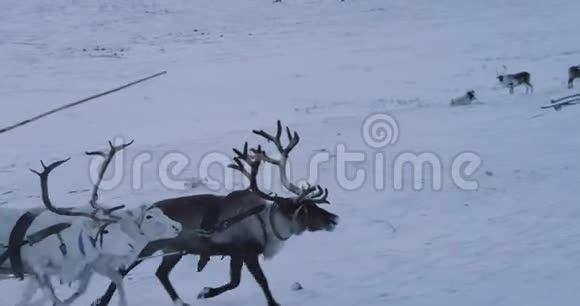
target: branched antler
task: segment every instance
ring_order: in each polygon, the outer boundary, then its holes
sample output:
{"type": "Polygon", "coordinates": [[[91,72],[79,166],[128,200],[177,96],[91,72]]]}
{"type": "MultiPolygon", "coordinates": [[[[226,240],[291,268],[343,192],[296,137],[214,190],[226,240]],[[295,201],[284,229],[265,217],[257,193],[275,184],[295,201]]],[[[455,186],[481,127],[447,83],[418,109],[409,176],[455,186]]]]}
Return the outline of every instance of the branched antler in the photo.
{"type": "Polygon", "coordinates": [[[289,154],[298,143],[300,139],[297,132],[292,133],[288,127],[286,127],[286,133],[290,143],[285,148],[281,142],[282,128],[281,121],[278,119],[276,137],[269,134],[262,130],[258,131],[253,129],[253,133],[266,138],[269,142],[272,141],[281,155],[280,159],[275,159],[269,156],[263,151],[260,149],[259,151],[251,150],[256,154],[255,158],[259,160],[271,163],[279,167],[280,173],[280,178],[283,186],[288,190],[296,195],[297,195],[296,202],[300,202],[306,199],[314,201],[316,203],[328,203],[327,198],[328,190],[318,186],[311,186],[309,183],[306,188],[301,188],[290,182],[289,181],[286,172],[287,161],[289,157],[289,154]],[[312,193],[316,191],[313,195],[312,193]]]}
{"type": "Polygon", "coordinates": [[[303,193],[304,197],[298,197],[297,201],[295,202],[299,202],[307,198],[312,201],[319,204],[325,203],[329,204],[328,199],[327,201],[328,193],[328,189],[326,188],[322,188],[320,185],[312,186],[308,183],[307,182],[307,187],[305,188],[305,192],[303,193]],[[316,190],[316,193],[312,193],[315,192],[316,190]]]}
{"type": "Polygon", "coordinates": [[[286,172],[287,161],[290,152],[298,143],[300,139],[297,132],[291,133],[290,129],[286,126],[286,130],[289,141],[289,145],[283,148],[281,141],[282,127],[279,119],[277,122],[277,131],[275,137],[262,130],[258,131],[253,129],[253,133],[254,133],[265,138],[269,141],[273,142],[277,149],[281,155],[280,159],[277,160],[270,157],[264,152],[260,152],[256,153],[256,157],[261,160],[278,166],[280,170],[280,176],[282,184],[289,191],[299,196],[302,194],[303,190],[289,181],[286,172]]]}
{"type": "MultiPolygon", "coordinates": [[[[256,193],[261,197],[268,200],[273,201],[279,201],[281,198],[276,195],[277,194],[271,193],[267,194],[260,190],[257,183],[257,176],[261,161],[260,159],[256,158],[256,156],[250,156],[248,152],[248,144],[246,141],[244,145],[243,151],[240,151],[235,148],[232,149],[237,156],[233,158],[235,164],[228,165],[228,167],[239,171],[245,176],[247,177],[250,182],[250,185],[248,189],[256,193]],[[242,162],[242,161],[246,163],[250,167],[250,171],[247,170],[242,162]]],[[[259,153],[264,153],[260,145],[257,149],[252,148],[251,150],[254,154],[259,153]]]]}
{"type": "Polygon", "coordinates": [[[97,181],[94,185],[92,192],[90,202],[90,204],[95,210],[104,211],[106,215],[115,210],[121,209],[125,205],[118,206],[111,208],[107,209],[102,207],[97,203],[98,197],[98,190],[101,182],[104,176],[106,170],[113,158],[116,153],[124,149],[130,145],[135,141],[131,140],[129,143],[125,143],[117,146],[114,146],[111,141],[108,142],[110,149],[108,153],[100,151],[85,152],[85,154],[90,156],[95,155],[101,156],[105,159],[102,164],[99,171],[99,175],[97,181]]]}
{"type": "MultiPolygon", "coordinates": [[[[253,180],[250,172],[246,169],[241,161],[242,160],[246,161],[252,168],[252,165],[249,160],[248,151],[248,144],[249,143],[245,142],[243,152],[242,152],[235,148],[232,149],[237,156],[233,158],[235,164],[229,164],[228,167],[241,172],[244,176],[250,180],[250,187],[248,188],[252,189],[252,183],[254,183],[254,180],[253,180]]],[[[260,166],[258,161],[258,165],[254,165],[254,167],[260,166]]]]}
{"type": "Polygon", "coordinates": [[[311,186],[309,183],[305,188],[301,188],[290,182],[286,173],[286,166],[290,152],[294,149],[300,140],[300,137],[297,132],[291,132],[290,128],[286,127],[286,135],[288,136],[289,144],[285,147],[283,146],[281,138],[282,134],[282,123],[278,119],[277,124],[276,136],[269,134],[262,130],[253,130],[252,132],[257,135],[264,137],[267,140],[273,142],[280,155],[280,159],[275,159],[269,156],[259,147],[256,149],[251,149],[254,154],[255,154],[253,158],[257,161],[264,161],[277,166],[280,170],[280,180],[285,188],[296,195],[295,202],[299,203],[304,200],[308,199],[316,203],[329,203],[327,200],[328,194],[328,190],[319,186],[311,186]]]}
{"type": "Polygon", "coordinates": [[[58,208],[53,205],[51,201],[49,196],[48,185],[48,177],[51,171],[66,162],[70,160],[70,158],[66,158],[68,159],[59,160],[47,166],[41,160],[41,164],[44,170],[41,172],[31,169],[29,170],[36,174],[40,177],[42,196],[42,200],[46,208],[50,211],[56,214],[70,216],[82,216],[90,218],[97,221],[105,221],[98,218],[93,214],[84,212],[77,212],[73,211],[69,208],[58,208]]]}

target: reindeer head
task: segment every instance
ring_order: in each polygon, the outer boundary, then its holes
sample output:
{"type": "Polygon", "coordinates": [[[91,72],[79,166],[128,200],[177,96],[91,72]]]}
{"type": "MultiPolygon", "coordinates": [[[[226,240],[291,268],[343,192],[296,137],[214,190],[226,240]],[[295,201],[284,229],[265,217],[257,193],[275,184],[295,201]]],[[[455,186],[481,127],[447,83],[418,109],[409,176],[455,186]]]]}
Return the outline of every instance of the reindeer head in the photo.
{"type": "Polygon", "coordinates": [[[320,207],[319,204],[329,204],[327,198],[328,194],[328,190],[318,185],[313,187],[309,184],[304,187],[299,187],[289,181],[286,172],[286,164],[290,151],[296,146],[299,141],[299,137],[297,133],[292,134],[288,128],[286,128],[289,140],[289,144],[284,148],[281,143],[281,134],[282,130],[280,121],[278,121],[278,129],[275,137],[263,131],[252,131],[256,134],[261,136],[274,143],[281,155],[280,159],[274,159],[266,154],[262,149],[261,146],[251,149],[252,155],[248,153],[247,141],[244,146],[243,152],[233,149],[237,156],[233,158],[236,163],[229,166],[241,172],[250,180],[250,185],[249,189],[264,199],[272,202],[279,207],[282,214],[292,222],[292,226],[294,234],[300,234],[307,230],[312,232],[321,230],[332,231],[338,223],[338,216],[320,207]],[[275,194],[266,194],[259,189],[257,183],[257,176],[259,167],[261,162],[267,162],[279,167],[280,177],[283,187],[295,195],[292,197],[282,197],[275,194]],[[250,166],[250,172],[247,171],[241,162],[242,160],[250,166]]]}
{"type": "Polygon", "coordinates": [[[180,234],[182,227],[180,223],[175,221],[170,218],[159,208],[155,206],[142,205],[138,207],[124,211],[119,222],[125,226],[125,231],[136,237],[150,241],[162,239],[169,239],[177,237],[180,234]]]}
{"type": "Polygon", "coordinates": [[[496,74],[497,78],[500,83],[504,83],[504,79],[506,78],[505,72],[506,74],[507,68],[504,64],[503,67],[503,72],[500,74],[496,67],[496,74]]]}
{"type": "Polygon", "coordinates": [[[466,94],[469,99],[470,100],[474,100],[476,99],[475,95],[474,90],[468,90],[466,94]]]}

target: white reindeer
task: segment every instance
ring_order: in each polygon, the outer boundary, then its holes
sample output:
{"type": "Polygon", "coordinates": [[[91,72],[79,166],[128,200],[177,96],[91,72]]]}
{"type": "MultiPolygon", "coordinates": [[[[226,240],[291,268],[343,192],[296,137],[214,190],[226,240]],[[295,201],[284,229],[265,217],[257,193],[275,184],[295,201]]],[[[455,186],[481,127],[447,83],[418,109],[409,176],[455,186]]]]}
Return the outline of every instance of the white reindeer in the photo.
{"type": "Polygon", "coordinates": [[[473,90],[469,90],[463,95],[462,96],[451,99],[450,104],[452,106],[463,106],[471,104],[474,100],[478,100],[477,99],[473,90]]]}
{"type": "MultiPolygon", "coordinates": [[[[55,305],[69,305],[84,293],[92,276],[95,272],[107,277],[120,287],[120,305],[127,305],[126,299],[119,270],[135,260],[145,245],[154,240],[176,238],[181,232],[181,224],[170,219],[157,207],[143,205],[137,208],[120,210],[122,206],[107,209],[97,204],[98,188],[106,169],[114,154],[132,143],[114,146],[109,142],[111,149],[108,154],[100,152],[87,152],[86,155],[100,155],[106,158],[100,170],[99,178],[93,189],[90,206],[75,210],[58,208],[52,205],[48,192],[48,173],[70,159],[57,161],[48,166],[43,165],[43,172],[32,171],[40,176],[43,203],[48,211],[35,211],[32,222],[26,230],[26,236],[60,223],[70,223],[70,227],[37,243],[31,246],[22,246],[20,254],[24,270],[33,277],[23,295],[19,305],[24,305],[32,298],[39,287],[47,294],[55,305]],[[80,287],[68,300],[61,301],[56,297],[49,276],[55,276],[64,282],[80,281],[80,287]],[[99,242],[90,249],[80,249],[86,246],[79,237],[86,237],[90,237],[89,243],[98,236],[99,242]],[[72,251],[74,256],[58,256],[61,244],[72,251]],[[105,231],[112,238],[109,244],[105,231]],[[37,253],[46,253],[42,257],[37,253]],[[83,251],[86,256],[82,256],[83,251]]],[[[1,227],[9,226],[11,230],[26,211],[3,208],[0,212],[1,227]]],[[[8,247],[10,231],[5,228],[0,233],[0,246],[8,247]]]]}
{"type": "Polygon", "coordinates": [[[28,283],[22,295],[21,301],[17,305],[21,306],[28,305],[41,305],[48,301],[47,296],[54,305],[69,305],[82,295],[87,288],[92,275],[92,265],[102,256],[125,256],[135,251],[134,241],[130,236],[123,232],[120,223],[106,223],[98,227],[94,221],[77,218],[69,226],[57,235],[53,235],[33,245],[24,245],[21,250],[22,257],[26,268],[34,276],[28,279],[28,283]],[[50,277],[55,275],[61,283],[70,283],[80,280],[78,290],[64,301],[60,301],[56,295],[50,282],[50,277]],[[38,289],[42,289],[45,295],[41,300],[30,304],[30,301],[38,289]]]}

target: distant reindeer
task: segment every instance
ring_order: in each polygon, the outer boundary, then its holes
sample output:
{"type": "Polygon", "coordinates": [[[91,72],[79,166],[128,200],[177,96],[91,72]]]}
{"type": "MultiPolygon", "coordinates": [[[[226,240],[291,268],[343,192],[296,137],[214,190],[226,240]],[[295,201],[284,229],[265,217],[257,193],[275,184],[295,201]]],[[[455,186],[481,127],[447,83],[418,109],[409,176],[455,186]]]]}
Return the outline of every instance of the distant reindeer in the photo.
{"type": "Polygon", "coordinates": [[[43,204],[46,209],[38,208],[31,210],[25,210],[10,208],[0,208],[0,247],[5,249],[0,265],[10,256],[9,265],[4,265],[3,274],[10,270],[22,279],[25,274],[31,277],[19,305],[26,305],[38,289],[42,289],[55,305],[69,305],[86,291],[90,278],[95,272],[108,278],[120,286],[120,305],[127,305],[122,283],[122,277],[117,270],[133,263],[139,254],[149,242],[160,239],[176,238],[181,231],[181,225],[168,217],[157,207],[141,206],[133,209],[121,210],[123,206],[106,208],[97,203],[99,186],[106,169],[114,154],[132,143],[114,147],[109,141],[111,148],[108,154],[101,152],[87,152],[86,155],[99,155],[106,158],[101,166],[98,179],[94,186],[90,201],[90,207],[83,207],[74,210],[55,207],[52,203],[48,190],[48,177],[51,171],[70,159],[60,160],[46,166],[42,162],[43,172],[31,170],[40,177],[43,204]],[[50,276],[55,276],[63,282],[80,281],[79,288],[72,296],[64,301],[59,300],[50,281],[50,276]]]}
{"type": "MultiPolygon", "coordinates": [[[[318,186],[299,187],[289,182],[286,172],[286,165],[290,151],[299,143],[299,136],[286,128],[290,144],[283,148],[280,137],[283,131],[279,120],[276,136],[254,130],[255,134],[259,135],[274,143],[281,155],[280,159],[275,159],[267,155],[259,146],[250,153],[246,142],[242,151],[233,149],[237,155],[230,167],[239,171],[249,179],[250,183],[248,189],[235,191],[225,195],[202,194],[168,199],[153,204],[160,208],[171,218],[180,222],[184,229],[184,233],[198,231],[210,215],[215,224],[234,219],[226,230],[214,232],[208,239],[195,235],[185,234],[178,238],[154,242],[147,246],[140,256],[149,256],[160,249],[164,254],[175,253],[164,257],[157,270],[156,275],[174,303],[180,306],[189,305],[182,301],[169,280],[169,274],[183,256],[189,254],[207,256],[230,256],[230,283],[215,288],[205,287],[198,295],[198,299],[212,298],[237,287],[240,283],[242,267],[244,263],[262,290],[269,306],[278,306],[259,263],[259,255],[263,255],[265,259],[271,259],[278,253],[289,238],[307,231],[332,231],[338,223],[338,216],[320,208],[319,204],[327,203],[328,190],[318,186]],[[283,197],[262,192],[257,186],[257,174],[261,162],[267,162],[279,167],[282,185],[296,196],[292,197],[283,197]],[[242,162],[250,166],[249,172],[242,162]],[[248,214],[249,211],[255,211],[259,213],[248,214]]],[[[95,301],[92,305],[104,306],[108,304],[115,290],[115,286],[112,282],[103,296],[95,301]]],[[[136,267],[142,261],[136,261],[124,274],[136,267]]]]}
{"type": "MultiPolygon", "coordinates": [[[[514,87],[522,85],[526,85],[526,94],[529,92],[533,92],[533,86],[531,83],[531,76],[529,72],[525,71],[520,72],[513,74],[500,74],[496,71],[498,81],[499,81],[502,86],[509,88],[510,95],[514,93],[514,87]]],[[[504,73],[507,68],[504,66],[504,73]]]]}
{"type": "Polygon", "coordinates": [[[453,106],[462,106],[471,104],[474,100],[477,100],[475,96],[475,94],[473,90],[469,90],[463,95],[459,97],[451,99],[450,105],[453,106]]]}
{"type": "Polygon", "coordinates": [[[573,83],[576,78],[580,78],[580,65],[576,66],[573,66],[569,67],[568,72],[568,77],[569,75],[568,82],[568,88],[571,89],[573,88],[573,83]]]}

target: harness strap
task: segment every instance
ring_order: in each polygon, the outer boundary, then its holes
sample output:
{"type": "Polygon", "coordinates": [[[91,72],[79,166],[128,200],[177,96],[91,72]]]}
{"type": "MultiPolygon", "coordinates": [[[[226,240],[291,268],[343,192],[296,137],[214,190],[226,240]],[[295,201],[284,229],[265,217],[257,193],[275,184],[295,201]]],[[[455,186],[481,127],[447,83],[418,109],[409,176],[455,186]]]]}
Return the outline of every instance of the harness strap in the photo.
{"type": "Polygon", "coordinates": [[[60,231],[59,233],[56,233],[56,235],[60,242],[59,248],[63,256],[66,257],[67,253],[67,249],[65,244],[61,236],[61,235],[60,231]]]}
{"type": "Polygon", "coordinates": [[[79,250],[84,258],[86,255],[85,245],[83,235],[85,233],[88,238],[90,243],[95,250],[97,247],[97,242],[99,242],[99,245],[102,249],[103,243],[103,236],[104,236],[103,232],[110,223],[106,223],[102,225],[101,225],[95,236],[96,237],[91,237],[88,233],[87,235],[83,229],[79,233],[78,240],[77,242],[79,250]]]}
{"type": "Polygon", "coordinates": [[[219,223],[215,226],[215,232],[220,232],[225,230],[234,224],[240,222],[246,218],[259,213],[263,210],[264,210],[266,206],[264,205],[260,205],[253,208],[243,212],[237,215],[224,220],[219,223]]]}
{"type": "Polygon", "coordinates": [[[219,219],[219,215],[213,216],[207,216],[202,220],[202,224],[201,228],[194,231],[197,235],[208,237],[215,233],[224,231],[233,225],[242,221],[243,220],[260,212],[267,206],[264,205],[259,205],[232,217],[223,220],[213,226],[213,228],[208,228],[210,227],[208,217],[215,217],[215,219],[219,219]]]}
{"type": "Polygon", "coordinates": [[[27,236],[27,240],[26,241],[29,245],[33,245],[47,238],[52,235],[57,234],[70,227],[72,224],[68,222],[64,222],[62,223],[58,223],[38,231],[27,236]]]}
{"type": "Polygon", "coordinates": [[[83,257],[86,257],[86,255],[83,236],[84,231],[80,231],[79,233],[78,240],[78,246],[81,253],[83,257]]]}
{"type": "Polygon", "coordinates": [[[273,234],[277,237],[276,238],[282,241],[284,241],[288,240],[291,236],[291,235],[287,237],[282,237],[276,226],[274,218],[274,205],[278,205],[277,204],[273,204],[272,208],[270,210],[269,217],[270,225],[272,229],[273,234]]]}

